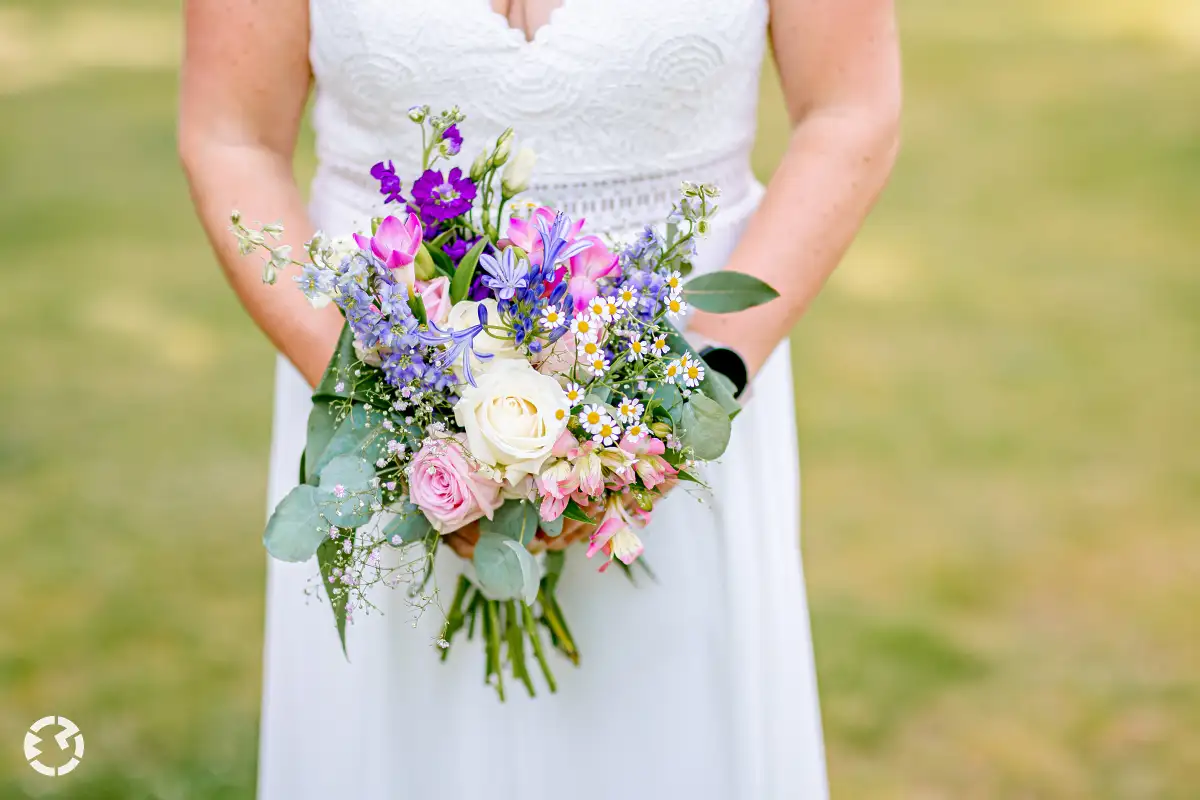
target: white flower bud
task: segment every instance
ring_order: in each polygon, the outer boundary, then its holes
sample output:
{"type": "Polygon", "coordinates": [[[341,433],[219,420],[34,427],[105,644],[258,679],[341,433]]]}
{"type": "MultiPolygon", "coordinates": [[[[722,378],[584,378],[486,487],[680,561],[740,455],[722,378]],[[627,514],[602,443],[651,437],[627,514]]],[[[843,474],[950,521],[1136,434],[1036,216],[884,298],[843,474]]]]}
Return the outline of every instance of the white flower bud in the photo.
{"type": "Polygon", "coordinates": [[[489,153],[485,150],[479,154],[472,164],[469,172],[471,180],[477,183],[481,180],[489,165],[489,153]]]}
{"type": "Polygon", "coordinates": [[[502,189],[505,194],[511,196],[521,193],[527,189],[536,163],[536,155],[531,148],[521,148],[505,169],[502,175],[502,189]]]}
{"type": "Polygon", "coordinates": [[[508,160],[511,150],[512,142],[514,133],[512,127],[504,131],[500,136],[497,141],[494,158],[492,163],[497,167],[504,165],[508,160]]]}
{"type": "Polygon", "coordinates": [[[277,222],[263,226],[262,230],[264,234],[271,235],[274,239],[279,239],[284,232],[284,228],[281,222],[277,222]]]}
{"type": "Polygon", "coordinates": [[[408,111],[408,116],[411,121],[415,123],[420,124],[425,121],[427,114],[427,109],[422,106],[412,106],[408,111]]]}

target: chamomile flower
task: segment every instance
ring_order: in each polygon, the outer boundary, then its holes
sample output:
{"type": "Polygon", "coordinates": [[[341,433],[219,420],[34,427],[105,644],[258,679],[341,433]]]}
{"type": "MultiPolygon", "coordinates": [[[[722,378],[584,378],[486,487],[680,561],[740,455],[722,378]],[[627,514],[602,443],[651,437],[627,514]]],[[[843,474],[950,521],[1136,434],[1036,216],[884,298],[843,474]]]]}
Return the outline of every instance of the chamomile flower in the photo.
{"type": "Polygon", "coordinates": [[[624,314],[624,306],[614,297],[605,298],[604,305],[604,311],[601,315],[602,319],[607,322],[615,322],[624,314]]]}
{"type": "Polygon", "coordinates": [[[670,296],[666,302],[666,308],[669,315],[676,318],[686,312],[688,307],[682,296],[677,294],[670,296]]]}
{"type": "Polygon", "coordinates": [[[682,277],[679,271],[673,271],[665,278],[665,283],[672,295],[677,294],[682,288],[682,277]]]}
{"type": "Polygon", "coordinates": [[[596,296],[598,297],[593,298],[588,305],[587,312],[591,315],[598,318],[603,318],[607,307],[607,303],[604,297],[596,296]]]}
{"type": "Polygon", "coordinates": [[[585,339],[579,343],[577,352],[581,360],[588,362],[602,354],[602,350],[599,344],[595,340],[585,339]]]}
{"type": "Polygon", "coordinates": [[[567,401],[573,406],[579,403],[584,398],[584,389],[578,384],[574,382],[568,382],[564,391],[567,401]]]}
{"type": "Polygon", "coordinates": [[[683,368],[679,360],[676,360],[667,365],[665,376],[664,377],[667,383],[674,384],[683,376],[683,368]]]}
{"type": "Polygon", "coordinates": [[[604,424],[609,424],[613,422],[603,407],[598,404],[588,404],[579,414],[578,419],[582,427],[589,433],[595,433],[599,431],[604,424]]]}
{"type": "Polygon", "coordinates": [[[598,339],[600,331],[600,322],[597,317],[589,313],[582,313],[576,315],[572,321],[570,330],[577,340],[590,339],[594,340],[598,339]]]}
{"type": "Polygon", "coordinates": [[[682,366],[683,378],[684,385],[691,388],[698,386],[704,380],[705,374],[702,363],[695,361],[689,361],[682,366]]]}
{"type": "Polygon", "coordinates": [[[615,445],[619,439],[622,428],[613,420],[607,417],[598,427],[593,433],[593,440],[598,443],[607,446],[615,445]]]}
{"type": "Polygon", "coordinates": [[[560,327],[566,322],[566,318],[560,309],[555,305],[549,305],[542,311],[541,318],[541,324],[547,330],[552,331],[560,327]]]}
{"type": "Polygon", "coordinates": [[[556,409],[554,414],[556,421],[561,422],[565,420],[568,414],[567,410],[561,408],[556,409]]]}
{"type": "Polygon", "coordinates": [[[632,442],[637,442],[644,438],[648,433],[648,429],[644,423],[636,422],[629,424],[625,431],[626,437],[632,442]]]}
{"type": "Polygon", "coordinates": [[[586,366],[593,375],[598,377],[606,373],[610,366],[610,362],[602,352],[586,362],[586,366]]]}
{"type": "Polygon", "coordinates": [[[635,307],[639,299],[639,296],[635,288],[628,286],[619,289],[616,294],[615,299],[620,306],[627,309],[635,307]]]}
{"type": "Polygon", "coordinates": [[[639,400],[623,397],[620,403],[617,407],[618,417],[620,421],[626,424],[630,424],[641,418],[644,411],[644,406],[639,400]]]}
{"type": "Polygon", "coordinates": [[[650,349],[649,345],[645,342],[639,339],[632,339],[629,345],[629,355],[634,360],[642,360],[650,349]]]}

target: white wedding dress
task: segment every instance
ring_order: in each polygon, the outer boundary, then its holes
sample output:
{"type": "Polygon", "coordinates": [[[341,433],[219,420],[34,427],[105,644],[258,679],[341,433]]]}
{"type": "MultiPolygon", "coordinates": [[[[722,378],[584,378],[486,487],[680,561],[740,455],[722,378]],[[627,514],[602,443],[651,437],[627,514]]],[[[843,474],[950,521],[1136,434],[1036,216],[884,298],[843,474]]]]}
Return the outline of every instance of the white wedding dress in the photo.
{"type": "MultiPolygon", "coordinates": [[[[259,796],[265,800],[625,799],[760,800],[827,797],[815,677],[799,547],[799,486],[789,354],[782,345],[758,376],[728,452],[707,474],[715,495],[701,500],[681,489],[663,502],[643,537],[657,581],[632,586],[619,569],[600,575],[579,549],[569,552],[560,599],[584,659],[578,669],[552,655],[560,691],[530,699],[512,682],[504,705],[486,685],[480,643],[459,639],[445,664],[435,646],[442,615],[430,608],[414,630],[403,590],[376,593],[384,613],[360,618],[348,631],[349,662],[342,656],[328,605],[305,598],[316,564],[270,563],[259,796]]],[[[367,171],[377,160],[393,159],[407,186],[418,173],[419,130],[405,116],[410,105],[459,106],[466,113],[464,163],[509,124],[540,155],[532,195],[587,221],[590,230],[629,235],[667,215],[682,180],[715,181],[724,191],[712,234],[700,246],[698,270],[721,268],[763,192],[749,166],[768,16],[767,0],[567,0],[530,43],[484,0],[311,0],[311,59],[316,81],[315,121],[320,165],[310,202],[314,224],[331,235],[366,229],[381,199],[367,171]]],[[[272,507],[295,482],[305,437],[309,390],[290,364],[279,362],[270,485],[272,507]]],[[[450,557],[439,560],[439,581],[451,590],[459,565],[450,557]]]]}

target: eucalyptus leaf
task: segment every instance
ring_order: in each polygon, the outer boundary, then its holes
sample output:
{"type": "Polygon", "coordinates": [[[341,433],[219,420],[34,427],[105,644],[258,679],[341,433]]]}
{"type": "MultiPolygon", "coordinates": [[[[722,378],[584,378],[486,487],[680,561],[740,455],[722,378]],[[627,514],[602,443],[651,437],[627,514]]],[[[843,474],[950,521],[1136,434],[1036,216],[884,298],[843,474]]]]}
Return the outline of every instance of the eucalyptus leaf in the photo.
{"type": "Polygon", "coordinates": [[[349,599],[349,592],[331,580],[334,568],[346,569],[349,565],[351,557],[344,553],[341,544],[327,537],[316,551],[322,581],[334,615],[336,627],[344,656],[348,657],[346,642],[347,607],[349,599]]]}
{"type": "Polygon", "coordinates": [[[481,532],[498,534],[517,541],[523,545],[528,545],[534,537],[538,529],[539,516],[536,506],[527,501],[510,499],[495,511],[492,519],[484,518],[478,520],[481,532]]]}
{"type": "Polygon", "coordinates": [[[487,597],[492,600],[504,600],[522,598],[529,602],[536,596],[539,574],[537,563],[525,547],[515,540],[494,532],[481,533],[476,546],[473,560],[479,585],[487,597]]]}
{"type": "Polygon", "coordinates": [[[413,505],[411,509],[407,508],[401,513],[396,515],[385,524],[382,530],[382,534],[392,545],[395,537],[399,536],[402,544],[410,544],[423,541],[427,538],[432,530],[432,526],[424,514],[413,505]]]}
{"type": "Polygon", "coordinates": [[[320,486],[318,498],[327,519],[340,527],[357,527],[367,523],[373,514],[369,506],[377,499],[377,493],[371,486],[371,481],[374,476],[374,467],[352,453],[335,457],[319,473],[320,486]]]}
{"type": "Polygon", "coordinates": [[[306,444],[304,454],[304,482],[316,485],[317,465],[332,438],[338,426],[335,413],[329,400],[319,399],[314,402],[308,418],[306,444]]]}
{"type": "MultiPolygon", "coordinates": [[[[705,364],[705,377],[698,389],[719,403],[731,418],[741,412],[741,405],[725,385],[714,377],[717,373],[705,364]]],[[[688,353],[695,359],[704,362],[678,331],[667,322],[667,337],[671,352],[677,356],[688,353]]]]}
{"type": "Polygon", "coordinates": [[[354,455],[372,464],[386,452],[386,441],[390,438],[380,424],[383,418],[381,413],[362,404],[354,404],[339,424],[319,458],[314,460],[309,467],[309,473],[315,478],[335,458],[345,455],[354,455]]]}
{"type": "Polygon", "coordinates": [[[461,259],[452,279],[450,297],[452,303],[457,303],[466,298],[480,257],[488,243],[487,237],[481,237],[474,247],[461,259]]]}
{"type": "Polygon", "coordinates": [[[731,421],[729,415],[721,405],[701,392],[694,392],[684,405],[681,425],[683,429],[682,442],[691,448],[698,459],[708,461],[719,458],[727,448],[731,432],[731,421]]]}
{"type": "Polygon", "coordinates": [[[271,556],[279,560],[289,562],[305,562],[313,556],[322,542],[327,539],[330,525],[323,517],[319,505],[319,490],[311,485],[303,484],[292,489],[277,506],[269,519],[264,535],[264,545],[271,556]]]}
{"type": "Polygon", "coordinates": [[[654,394],[650,404],[659,409],[675,424],[679,424],[682,418],[683,406],[683,398],[677,385],[665,383],[660,383],[655,386],[654,394]]]}
{"type": "Polygon", "coordinates": [[[564,523],[565,516],[561,516],[551,521],[540,520],[540,529],[545,532],[548,537],[555,538],[561,535],[564,523]]]}
{"type": "Polygon", "coordinates": [[[697,309],[713,313],[728,313],[740,311],[767,303],[779,296],[777,291],[761,280],[747,274],[731,271],[721,271],[699,276],[685,284],[683,293],[685,300],[697,309]]]}

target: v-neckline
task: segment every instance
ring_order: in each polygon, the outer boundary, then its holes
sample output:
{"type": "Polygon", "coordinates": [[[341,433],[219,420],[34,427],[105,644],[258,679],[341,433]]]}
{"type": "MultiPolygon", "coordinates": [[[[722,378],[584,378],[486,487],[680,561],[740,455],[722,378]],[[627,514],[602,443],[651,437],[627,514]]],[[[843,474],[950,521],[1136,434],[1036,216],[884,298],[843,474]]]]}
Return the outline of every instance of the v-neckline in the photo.
{"type": "Polygon", "coordinates": [[[565,10],[571,4],[573,0],[559,0],[559,4],[551,10],[546,21],[532,32],[532,36],[523,28],[514,27],[508,17],[494,8],[490,0],[478,0],[484,5],[486,13],[521,47],[532,47],[544,43],[547,37],[551,35],[552,30],[561,26],[565,10]]]}

